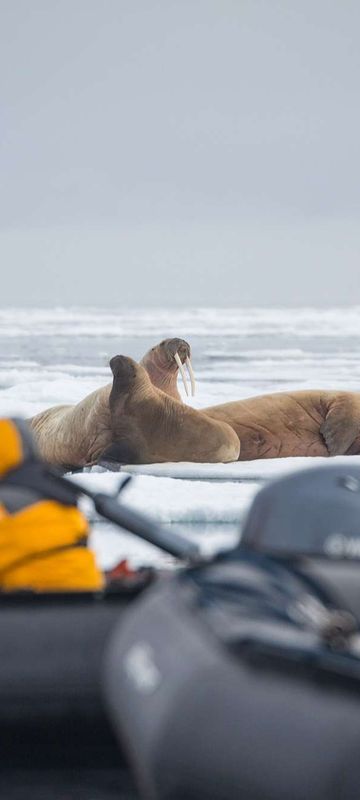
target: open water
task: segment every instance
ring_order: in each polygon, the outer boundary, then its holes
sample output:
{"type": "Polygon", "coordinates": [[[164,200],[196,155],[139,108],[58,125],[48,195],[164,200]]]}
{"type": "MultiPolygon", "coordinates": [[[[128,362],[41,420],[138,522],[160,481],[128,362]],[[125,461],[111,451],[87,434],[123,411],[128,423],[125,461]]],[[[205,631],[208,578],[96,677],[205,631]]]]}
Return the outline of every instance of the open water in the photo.
{"type": "MultiPolygon", "coordinates": [[[[126,310],[114,308],[0,309],[0,414],[30,416],[54,404],[77,402],[94,389],[111,381],[108,359],[119,352],[139,359],[152,346],[165,337],[178,336],[190,341],[197,382],[197,397],[186,402],[198,407],[267,392],[309,388],[327,388],[360,391],[360,307],[319,310],[314,308],[286,309],[245,309],[126,310]]],[[[198,481],[176,480],[170,475],[137,477],[124,500],[169,526],[176,524],[190,536],[200,539],[214,549],[234,540],[238,534],[240,521],[259,486],[258,480],[241,482],[246,465],[238,465],[243,471],[238,473],[237,480],[213,481],[199,467],[198,481]]],[[[107,566],[127,554],[135,561],[145,563],[161,560],[160,554],[148,546],[95,521],[93,543],[102,564],[107,566]]],[[[114,489],[116,475],[83,476],[85,481],[100,481],[102,488],[114,489]]]]}

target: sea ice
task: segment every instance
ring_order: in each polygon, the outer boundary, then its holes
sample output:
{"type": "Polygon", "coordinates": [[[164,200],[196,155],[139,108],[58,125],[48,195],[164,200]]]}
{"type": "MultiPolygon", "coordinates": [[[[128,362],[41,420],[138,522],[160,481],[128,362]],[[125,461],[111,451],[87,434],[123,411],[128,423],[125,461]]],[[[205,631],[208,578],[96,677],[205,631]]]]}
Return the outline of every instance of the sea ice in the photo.
{"type": "MultiPolygon", "coordinates": [[[[112,379],[107,360],[118,352],[138,359],[155,343],[168,336],[182,336],[190,342],[197,381],[197,395],[188,401],[197,408],[266,392],[313,388],[347,389],[360,392],[360,307],[343,309],[146,309],[4,309],[0,309],[0,414],[29,417],[52,405],[77,402],[87,394],[112,379]]],[[[170,530],[176,525],[208,550],[231,545],[239,537],[239,527],[254,494],[265,481],[301,468],[311,468],[329,460],[297,458],[257,461],[223,465],[169,464],[123,467],[136,477],[120,500],[153,517],[170,530]]],[[[107,566],[119,558],[128,556],[137,563],[169,563],[169,559],[149,545],[98,520],[93,523],[92,543],[102,564],[107,566]]],[[[72,477],[77,481],[102,491],[115,491],[122,476],[115,473],[93,472],[72,477]]]]}

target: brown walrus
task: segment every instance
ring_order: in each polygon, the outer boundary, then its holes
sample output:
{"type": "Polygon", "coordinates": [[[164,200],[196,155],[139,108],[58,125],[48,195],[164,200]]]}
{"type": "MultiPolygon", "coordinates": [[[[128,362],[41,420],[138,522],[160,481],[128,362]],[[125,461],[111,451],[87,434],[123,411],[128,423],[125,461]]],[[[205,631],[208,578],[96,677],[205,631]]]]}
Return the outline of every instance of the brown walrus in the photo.
{"type": "Polygon", "coordinates": [[[190,346],[185,340],[175,338],[164,340],[158,345],[147,352],[140,362],[146,369],[153,385],[165,392],[168,395],[182,402],[182,399],[178,390],[177,385],[178,372],[180,371],[186,394],[188,394],[186,378],[183,367],[183,363],[187,366],[191,382],[192,394],[195,394],[195,383],[191,363],[191,353],[190,346]]]}
{"type": "Polygon", "coordinates": [[[114,377],[109,399],[112,433],[112,446],[103,454],[104,460],[108,458],[121,463],[155,463],[171,461],[224,462],[238,460],[240,445],[238,437],[230,426],[223,422],[210,419],[205,414],[183,404],[163,392],[152,384],[145,368],[128,357],[118,355],[111,359],[110,366],[114,377]]]}
{"type": "MultiPolygon", "coordinates": [[[[93,392],[77,405],[60,405],[50,408],[28,420],[36,439],[41,456],[48,462],[63,466],[81,467],[97,463],[101,455],[113,442],[110,413],[109,399],[112,388],[111,383],[93,392]]],[[[145,354],[142,361],[153,383],[171,396],[180,399],[177,387],[179,364],[186,363],[191,371],[190,346],[185,340],[177,338],[165,340],[145,354]]]]}
{"type": "Polygon", "coordinates": [[[308,390],[285,393],[278,393],[255,397],[201,409],[204,413],[212,419],[229,423],[238,436],[241,444],[239,460],[247,460],[295,456],[322,456],[351,455],[360,453],[360,394],[351,392],[315,390],[308,390]]]}

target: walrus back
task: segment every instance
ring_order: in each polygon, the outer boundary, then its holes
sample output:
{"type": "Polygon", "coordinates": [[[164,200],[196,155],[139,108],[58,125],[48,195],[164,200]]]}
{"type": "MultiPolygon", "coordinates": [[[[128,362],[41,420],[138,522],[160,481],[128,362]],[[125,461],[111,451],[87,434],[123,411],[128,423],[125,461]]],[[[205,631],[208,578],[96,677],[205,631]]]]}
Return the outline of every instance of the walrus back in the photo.
{"type": "Polygon", "coordinates": [[[248,398],[211,407],[205,408],[202,412],[211,418],[228,423],[236,431],[241,443],[240,460],[251,460],[261,458],[270,458],[296,456],[325,456],[329,455],[321,430],[332,395],[322,391],[310,390],[312,391],[282,392],[248,398]]]}
{"type": "Polygon", "coordinates": [[[40,455],[45,460],[51,463],[59,463],[55,455],[57,448],[59,438],[59,434],[66,418],[74,406],[65,404],[52,407],[42,412],[27,420],[27,423],[31,429],[34,435],[40,455]]]}
{"type": "Polygon", "coordinates": [[[101,454],[111,443],[112,437],[109,404],[110,384],[93,392],[76,405],[63,405],[55,406],[35,416],[28,421],[34,433],[42,458],[48,462],[55,465],[80,467],[96,463],[101,454]]]}

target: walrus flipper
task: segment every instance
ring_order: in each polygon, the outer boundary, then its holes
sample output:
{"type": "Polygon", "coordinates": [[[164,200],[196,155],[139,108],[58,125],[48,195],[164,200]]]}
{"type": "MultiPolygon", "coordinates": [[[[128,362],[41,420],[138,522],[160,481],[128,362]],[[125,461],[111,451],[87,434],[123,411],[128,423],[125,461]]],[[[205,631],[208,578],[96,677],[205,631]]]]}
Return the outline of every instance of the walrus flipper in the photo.
{"type": "Polygon", "coordinates": [[[340,397],[329,405],[329,408],[324,421],[320,427],[320,432],[325,442],[330,456],[342,455],[346,454],[355,440],[359,436],[360,430],[360,416],[359,411],[354,406],[352,399],[348,397],[340,397]]]}
{"type": "Polygon", "coordinates": [[[139,459],[139,454],[131,441],[124,439],[122,442],[114,443],[102,453],[99,460],[99,464],[103,466],[107,466],[113,469],[115,465],[132,464],[141,463],[139,459]]]}

